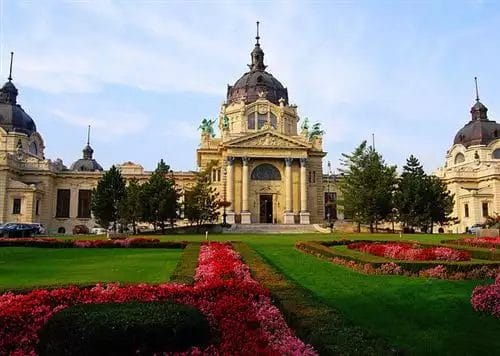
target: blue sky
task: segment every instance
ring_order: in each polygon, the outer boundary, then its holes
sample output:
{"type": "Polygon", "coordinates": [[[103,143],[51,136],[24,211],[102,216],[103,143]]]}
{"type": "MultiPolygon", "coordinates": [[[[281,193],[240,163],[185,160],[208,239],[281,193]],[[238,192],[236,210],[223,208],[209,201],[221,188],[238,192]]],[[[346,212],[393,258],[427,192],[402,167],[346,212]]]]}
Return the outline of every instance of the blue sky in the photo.
{"type": "Polygon", "coordinates": [[[67,166],[80,157],[86,138],[86,125],[92,125],[92,143],[95,158],[107,169],[113,164],[132,160],[151,170],[162,157],[175,170],[196,170],[195,152],[199,141],[198,125],[203,117],[216,117],[226,94],[227,84],[232,84],[246,71],[254,41],[255,21],[261,21],[261,42],[268,70],[288,88],[290,101],[298,105],[299,114],[323,125],[325,130],[324,147],[332,164],[337,169],[341,152],[351,152],[359,143],[375,134],[376,146],[388,162],[402,166],[409,154],[415,154],[429,173],[441,165],[456,133],[470,118],[469,110],[474,102],[474,76],[479,76],[481,101],[489,108],[490,119],[496,119],[500,108],[500,64],[500,6],[486,1],[420,1],[406,2],[386,1],[332,2],[130,1],[2,1],[0,35],[0,75],[7,79],[9,52],[14,51],[14,81],[20,92],[18,101],[34,119],[46,145],[46,158],[62,158],[67,166]]]}

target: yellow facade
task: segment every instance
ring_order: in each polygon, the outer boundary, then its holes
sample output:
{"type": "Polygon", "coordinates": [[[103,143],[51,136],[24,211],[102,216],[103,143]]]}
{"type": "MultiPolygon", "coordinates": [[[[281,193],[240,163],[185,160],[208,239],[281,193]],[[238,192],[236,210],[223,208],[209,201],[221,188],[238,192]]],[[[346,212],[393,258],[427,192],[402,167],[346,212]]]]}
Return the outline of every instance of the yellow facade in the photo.
{"type": "Polygon", "coordinates": [[[232,204],[228,207],[228,223],[279,223],[288,224],[299,223],[306,224],[324,222],[322,157],[326,156],[322,149],[321,137],[310,139],[308,130],[303,130],[298,134],[297,124],[299,120],[295,106],[276,105],[263,97],[250,104],[239,103],[222,105],[218,120],[221,133],[220,137],[213,137],[209,134],[202,133],[200,148],[196,151],[199,169],[204,169],[212,162],[217,162],[217,168],[222,172],[220,181],[213,182],[220,196],[232,204]],[[267,164],[273,166],[279,174],[279,179],[261,179],[253,174],[257,168],[267,164]],[[257,112],[268,120],[262,123],[262,127],[250,129],[248,123],[251,118],[251,114],[257,112]],[[271,125],[271,113],[277,121],[271,125]],[[287,192],[291,196],[287,207],[287,192]],[[290,165],[289,174],[286,167],[288,161],[290,165]],[[301,165],[305,176],[301,178],[301,165]],[[287,180],[289,179],[290,187],[287,191],[287,180]],[[224,127],[224,120],[230,124],[224,127]],[[243,202],[246,195],[247,204],[243,202]]]}
{"type": "MultiPolygon", "coordinates": [[[[264,56],[257,36],[257,42],[251,54],[251,69],[229,89],[226,102],[221,106],[217,124],[219,133],[216,138],[210,125],[204,127],[197,155],[198,169],[204,169],[213,162],[212,183],[222,199],[229,202],[227,222],[240,224],[263,223],[306,224],[323,222],[325,218],[324,197],[325,189],[322,162],[325,153],[322,149],[322,133],[317,126],[310,128],[305,123],[298,129],[299,117],[296,106],[288,104],[288,91],[271,74],[265,71],[264,56]]],[[[17,103],[18,92],[10,78],[0,91],[0,114],[3,118],[0,128],[0,222],[38,222],[47,225],[49,232],[71,233],[76,225],[86,225],[89,229],[97,226],[89,210],[91,190],[96,187],[103,174],[102,168],[93,157],[93,151],[88,142],[83,151],[83,156],[69,168],[60,160],[45,159],[43,138],[36,130],[35,123],[17,103]]],[[[117,166],[126,180],[134,178],[143,183],[151,175],[136,163],[126,162],[117,166]]],[[[174,172],[175,181],[181,192],[195,182],[195,172],[174,172]]]]}

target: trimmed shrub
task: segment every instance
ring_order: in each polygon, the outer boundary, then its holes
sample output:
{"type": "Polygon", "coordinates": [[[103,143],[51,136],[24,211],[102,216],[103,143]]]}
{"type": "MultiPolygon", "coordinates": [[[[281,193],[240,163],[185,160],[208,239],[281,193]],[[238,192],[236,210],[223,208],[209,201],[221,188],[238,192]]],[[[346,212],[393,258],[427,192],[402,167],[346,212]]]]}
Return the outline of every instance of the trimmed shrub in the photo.
{"type": "Polygon", "coordinates": [[[66,308],[51,317],[39,333],[40,340],[37,347],[37,354],[42,355],[146,355],[164,351],[173,352],[186,350],[192,346],[202,346],[208,343],[210,336],[209,324],[203,314],[197,309],[191,306],[168,302],[131,302],[127,303],[81,304],[66,308]]]}

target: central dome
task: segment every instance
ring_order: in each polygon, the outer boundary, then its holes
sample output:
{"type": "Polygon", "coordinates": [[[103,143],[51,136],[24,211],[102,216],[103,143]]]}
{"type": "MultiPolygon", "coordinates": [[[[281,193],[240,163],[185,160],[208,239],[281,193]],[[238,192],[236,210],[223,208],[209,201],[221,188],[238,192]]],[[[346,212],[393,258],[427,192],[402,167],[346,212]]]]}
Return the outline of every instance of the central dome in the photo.
{"type": "Polygon", "coordinates": [[[454,140],[454,144],[461,144],[467,147],[474,145],[487,145],[500,137],[500,124],[487,118],[487,112],[488,110],[485,105],[480,102],[478,97],[475,104],[470,110],[471,116],[471,120],[462,128],[457,133],[454,140]]]}
{"type": "Polygon", "coordinates": [[[264,70],[268,67],[264,63],[264,53],[260,46],[259,41],[260,38],[257,32],[256,42],[255,46],[251,54],[252,64],[249,65],[250,71],[246,73],[232,86],[228,86],[227,99],[227,103],[237,103],[242,101],[246,104],[253,102],[260,98],[264,98],[277,105],[279,105],[280,98],[284,100],[284,104],[288,106],[288,91],[273,75],[264,70]]]}

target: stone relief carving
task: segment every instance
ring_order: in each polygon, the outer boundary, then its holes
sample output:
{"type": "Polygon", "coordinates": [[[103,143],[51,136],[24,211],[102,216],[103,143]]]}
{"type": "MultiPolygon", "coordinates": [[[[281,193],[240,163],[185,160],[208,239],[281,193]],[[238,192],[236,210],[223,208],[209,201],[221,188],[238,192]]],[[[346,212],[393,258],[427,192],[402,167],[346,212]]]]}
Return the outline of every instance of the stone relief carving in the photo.
{"type": "Polygon", "coordinates": [[[291,142],[270,134],[266,134],[266,135],[238,143],[235,145],[246,147],[262,146],[285,147],[300,147],[296,144],[291,142]]]}

